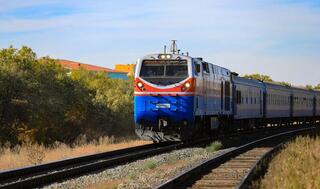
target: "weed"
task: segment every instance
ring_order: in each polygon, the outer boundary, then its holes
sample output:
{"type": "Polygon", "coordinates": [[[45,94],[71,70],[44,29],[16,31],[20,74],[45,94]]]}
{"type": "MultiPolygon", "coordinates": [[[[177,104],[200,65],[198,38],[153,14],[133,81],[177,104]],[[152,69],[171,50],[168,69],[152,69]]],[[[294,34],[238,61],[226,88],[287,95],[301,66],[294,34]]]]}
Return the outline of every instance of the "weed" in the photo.
{"type": "Polygon", "coordinates": [[[41,145],[28,143],[24,145],[26,146],[27,152],[27,158],[30,163],[34,165],[40,164],[42,163],[44,158],[45,158],[45,147],[41,145]]]}
{"type": "Polygon", "coordinates": [[[129,179],[134,180],[136,180],[137,176],[138,175],[134,172],[132,172],[128,174],[129,179]]]}
{"type": "Polygon", "coordinates": [[[297,137],[294,141],[289,143],[284,150],[275,156],[271,162],[267,172],[263,180],[261,180],[261,185],[259,188],[276,188],[319,188],[320,184],[320,146],[320,137],[315,138],[307,137],[297,137]]]}
{"type": "Polygon", "coordinates": [[[210,153],[210,152],[214,152],[222,148],[223,146],[221,142],[219,141],[215,141],[210,144],[210,145],[206,147],[206,151],[210,153]]]}
{"type": "Polygon", "coordinates": [[[136,146],[142,145],[151,143],[149,141],[133,140],[127,139],[120,141],[120,139],[112,137],[104,137],[94,142],[88,140],[86,145],[85,142],[86,140],[84,136],[83,138],[79,139],[76,144],[71,145],[67,145],[59,142],[55,142],[52,146],[48,147],[38,144],[34,144],[29,141],[25,142],[21,145],[12,146],[8,143],[0,147],[0,171],[8,169],[12,169],[27,166],[54,161],[70,158],[78,156],[91,154],[101,152],[110,151],[136,146]]]}
{"type": "Polygon", "coordinates": [[[149,160],[145,163],[144,168],[145,169],[153,169],[157,167],[157,165],[155,161],[153,160],[149,160]]]}

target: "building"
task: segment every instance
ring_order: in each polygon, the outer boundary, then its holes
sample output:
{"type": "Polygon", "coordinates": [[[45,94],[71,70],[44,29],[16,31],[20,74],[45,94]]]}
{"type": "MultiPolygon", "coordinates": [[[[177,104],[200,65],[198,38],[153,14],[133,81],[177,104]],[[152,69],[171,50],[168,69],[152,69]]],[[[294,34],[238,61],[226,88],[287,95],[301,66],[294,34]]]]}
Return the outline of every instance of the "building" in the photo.
{"type": "Polygon", "coordinates": [[[111,78],[124,79],[128,79],[127,75],[128,73],[124,71],[120,71],[107,68],[93,65],[82,63],[77,62],[73,61],[59,59],[58,61],[57,59],[57,63],[61,65],[65,68],[71,70],[75,70],[80,68],[80,67],[90,71],[94,71],[98,72],[100,71],[105,72],[107,77],[111,78]]]}
{"type": "Polygon", "coordinates": [[[135,64],[116,64],[115,66],[115,70],[125,72],[129,73],[128,74],[128,76],[133,76],[135,71],[135,64]]]}

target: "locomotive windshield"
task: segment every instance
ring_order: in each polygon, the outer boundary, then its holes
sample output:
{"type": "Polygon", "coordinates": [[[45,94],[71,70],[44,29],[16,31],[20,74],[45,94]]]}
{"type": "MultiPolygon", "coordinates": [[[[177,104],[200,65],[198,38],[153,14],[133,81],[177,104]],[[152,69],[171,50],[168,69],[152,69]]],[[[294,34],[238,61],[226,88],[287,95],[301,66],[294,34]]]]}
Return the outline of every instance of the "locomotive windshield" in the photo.
{"type": "Polygon", "coordinates": [[[140,77],[151,83],[159,85],[168,85],[180,82],[188,77],[188,70],[187,61],[185,60],[146,60],[142,62],[142,64],[140,72],[140,77]]]}

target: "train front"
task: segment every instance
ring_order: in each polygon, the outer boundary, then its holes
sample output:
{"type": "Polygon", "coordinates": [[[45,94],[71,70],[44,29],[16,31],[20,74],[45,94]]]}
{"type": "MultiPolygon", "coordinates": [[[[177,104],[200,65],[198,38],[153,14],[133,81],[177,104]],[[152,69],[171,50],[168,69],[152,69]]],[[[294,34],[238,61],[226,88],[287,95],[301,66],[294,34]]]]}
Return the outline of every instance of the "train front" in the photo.
{"type": "Polygon", "coordinates": [[[192,58],[178,54],[152,54],[139,59],[136,66],[135,77],[134,108],[135,129],[138,136],[143,139],[148,140],[152,140],[157,142],[164,141],[179,141],[188,137],[192,131],[190,128],[194,120],[194,98],[195,80],[193,79],[192,58]]]}

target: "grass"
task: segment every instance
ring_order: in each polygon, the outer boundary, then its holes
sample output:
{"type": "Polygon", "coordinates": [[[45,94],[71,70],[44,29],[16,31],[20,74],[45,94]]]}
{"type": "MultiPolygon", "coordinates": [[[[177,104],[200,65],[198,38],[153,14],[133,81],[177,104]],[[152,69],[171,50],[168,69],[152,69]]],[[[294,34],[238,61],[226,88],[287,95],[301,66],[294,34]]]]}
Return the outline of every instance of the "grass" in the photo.
{"type": "Polygon", "coordinates": [[[289,188],[296,189],[305,188],[307,189],[320,188],[320,137],[313,138],[307,137],[298,137],[292,142],[287,145],[285,149],[275,156],[271,163],[267,173],[265,176],[256,187],[265,189],[269,188],[278,189],[284,189],[289,188]]]}
{"type": "Polygon", "coordinates": [[[54,161],[85,155],[102,152],[109,151],[147,144],[151,143],[147,141],[135,140],[125,140],[127,139],[116,140],[111,137],[105,137],[95,141],[89,142],[80,140],[76,144],[72,145],[72,147],[62,143],[57,143],[51,147],[46,147],[42,145],[29,143],[25,143],[21,145],[16,146],[13,148],[9,148],[8,145],[0,148],[0,171],[28,166],[54,161]]]}
{"type": "Polygon", "coordinates": [[[132,172],[128,174],[128,178],[132,180],[135,180],[138,176],[136,172],[132,172]]]}
{"type": "Polygon", "coordinates": [[[148,160],[144,165],[144,169],[151,169],[151,170],[156,168],[157,166],[157,165],[156,161],[152,160],[148,160]]]}
{"type": "Polygon", "coordinates": [[[212,153],[210,152],[214,152],[222,148],[223,146],[221,142],[219,141],[215,141],[210,144],[210,145],[206,147],[206,151],[212,153]]]}

